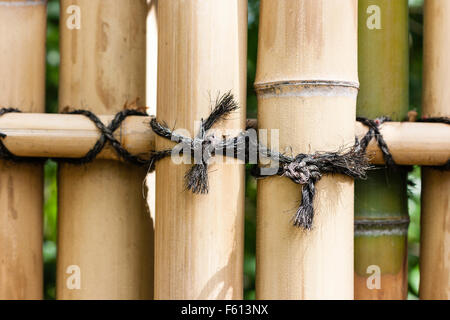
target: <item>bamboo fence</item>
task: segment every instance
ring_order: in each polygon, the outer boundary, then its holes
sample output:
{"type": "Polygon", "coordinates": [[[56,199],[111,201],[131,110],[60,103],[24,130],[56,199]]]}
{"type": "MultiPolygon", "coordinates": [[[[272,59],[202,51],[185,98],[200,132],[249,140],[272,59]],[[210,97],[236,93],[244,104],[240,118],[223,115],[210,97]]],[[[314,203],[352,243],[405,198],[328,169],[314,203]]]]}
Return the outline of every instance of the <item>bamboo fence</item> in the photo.
{"type": "MultiPolygon", "coordinates": [[[[384,115],[393,118],[379,128],[399,168],[387,170],[377,141],[371,141],[367,150],[371,163],[379,166],[362,182],[340,174],[324,175],[316,185],[314,226],[310,231],[292,227],[292,217],[301,199],[302,187],[280,176],[257,180],[256,299],[406,299],[407,290],[407,170],[400,166],[422,165],[421,299],[450,299],[450,218],[450,172],[438,169],[450,160],[450,128],[448,124],[405,121],[408,110],[408,0],[261,0],[256,85],[259,118],[246,120],[247,32],[247,0],[107,0],[61,0],[59,111],[82,109],[94,112],[106,126],[123,109],[147,110],[148,116],[129,116],[113,134],[119,143],[132,154],[148,159],[153,150],[171,149],[175,143],[155,135],[149,124],[154,118],[192,137],[198,135],[201,119],[206,119],[217,96],[230,91],[241,108],[215,128],[224,137],[234,136],[248,125],[268,131],[268,137],[260,136],[264,145],[289,155],[338,150],[352,145],[369,131],[367,127],[355,121],[356,115],[373,119],[384,115]]],[[[123,161],[113,146],[108,143],[93,162],[81,166],[60,161],[58,176],[58,218],[57,299],[243,299],[244,216],[245,172],[242,162],[215,155],[208,172],[209,194],[192,194],[182,182],[191,164],[179,164],[172,158],[156,162],[156,174],[123,161]]],[[[34,162],[0,161],[0,299],[43,299],[42,215],[44,158],[82,158],[103,135],[97,126],[82,114],[45,114],[46,0],[0,0],[0,107],[20,109],[24,113],[8,113],[0,116],[1,143],[16,156],[43,158],[34,162]]],[[[450,29],[450,2],[438,0],[425,1],[423,116],[428,117],[450,117],[450,92],[447,88],[450,45],[450,35],[442,30],[450,29]]]]}

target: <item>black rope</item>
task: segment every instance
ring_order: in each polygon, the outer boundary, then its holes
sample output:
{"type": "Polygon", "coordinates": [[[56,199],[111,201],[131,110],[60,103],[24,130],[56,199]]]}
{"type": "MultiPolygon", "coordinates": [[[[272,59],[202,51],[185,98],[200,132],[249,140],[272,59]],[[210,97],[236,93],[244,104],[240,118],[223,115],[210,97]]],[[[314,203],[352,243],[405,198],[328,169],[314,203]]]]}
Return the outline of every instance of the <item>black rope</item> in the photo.
{"type": "MultiPolygon", "coordinates": [[[[108,141],[109,142],[118,155],[124,160],[130,163],[141,166],[145,166],[150,164],[150,160],[145,159],[129,153],[114,136],[114,131],[118,129],[124,120],[129,116],[147,116],[146,113],[130,109],[126,109],[117,113],[111,122],[108,126],[102,123],[100,119],[93,113],[87,110],[78,110],[66,112],[68,114],[74,114],[83,115],[92,121],[99,130],[101,134],[100,137],[93,147],[87,153],[84,157],[78,158],[54,158],[54,160],[64,162],[75,164],[85,164],[93,161],[96,157],[103,149],[108,141]]],[[[10,152],[4,144],[3,140],[7,135],[3,133],[0,133],[0,158],[4,160],[8,160],[16,162],[27,161],[43,161],[43,158],[21,157],[17,156],[10,152]]],[[[0,116],[1,116],[7,113],[20,113],[20,110],[12,108],[0,108],[0,116]]]]}
{"type": "Polygon", "coordinates": [[[156,162],[170,156],[175,152],[180,154],[188,153],[194,159],[194,163],[185,175],[185,182],[186,188],[196,194],[206,194],[209,192],[208,173],[208,167],[210,159],[216,154],[246,160],[248,148],[246,146],[247,137],[245,132],[236,137],[228,139],[218,137],[208,131],[219,122],[226,119],[228,115],[235,111],[239,108],[230,92],[217,99],[214,108],[206,120],[202,119],[199,131],[194,139],[177,134],[164,123],[160,123],[154,117],[150,124],[152,129],[157,135],[166,139],[171,140],[178,144],[175,148],[152,152],[150,159],[150,171],[154,171],[156,162]]]}
{"type": "MultiPolygon", "coordinates": [[[[383,117],[372,120],[358,116],[357,120],[369,128],[366,135],[352,147],[338,152],[317,152],[313,154],[302,154],[292,157],[270,150],[260,145],[255,135],[253,140],[250,131],[254,129],[248,124],[247,130],[233,138],[227,138],[219,137],[209,131],[214,125],[223,120],[239,108],[230,92],[216,100],[215,106],[206,120],[202,119],[198,135],[193,139],[177,134],[164,123],[160,123],[153,117],[150,123],[151,128],[159,136],[173,141],[178,144],[172,149],[151,152],[148,160],[129,153],[114,136],[114,132],[128,116],[148,116],[143,112],[128,109],[118,112],[109,125],[105,125],[94,113],[86,110],[76,110],[67,113],[83,115],[92,121],[101,133],[99,139],[84,157],[78,158],[66,158],[57,160],[77,164],[85,164],[94,160],[105,146],[108,141],[120,158],[135,165],[148,166],[149,170],[153,171],[157,162],[172,155],[176,151],[180,155],[187,153],[195,162],[185,175],[185,182],[187,189],[197,194],[205,194],[209,192],[208,169],[210,159],[214,156],[219,154],[241,160],[245,163],[249,163],[250,155],[252,151],[279,163],[278,167],[269,174],[264,168],[254,167],[251,173],[257,178],[263,178],[276,175],[289,178],[293,182],[302,186],[302,199],[299,207],[293,218],[294,226],[312,229],[314,214],[314,200],[316,193],[315,184],[326,174],[342,174],[357,179],[365,179],[367,171],[371,169],[366,153],[367,147],[371,140],[375,139],[382,152],[386,165],[390,168],[396,168],[397,166],[380,131],[381,124],[391,120],[387,117],[383,117]]],[[[13,161],[42,161],[42,158],[20,157],[15,155],[8,150],[2,140],[7,136],[0,132],[0,158],[13,161]]],[[[437,118],[423,118],[418,122],[444,123],[450,124],[450,119],[445,117],[437,118]]],[[[20,110],[12,108],[0,108],[0,116],[20,110]]],[[[450,170],[450,161],[440,169],[450,170]]]]}
{"type": "Polygon", "coordinates": [[[252,149],[268,158],[279,163],[279,167],[271,174],[262,173],[264,168],[254,167],[252,172],[255,177],[260,178],[276,175],[288,177],[295,183],[302,185],[302,202],[293,219],[295,226],[311,229],[313,223],[314,209],[314,199],[316,192],[315,185],[324,174],[343,174],[355,178],[365,179],[366,172],[370,167],[364,150],[358,142],[351,148],[342,152],[316,153],[312,155],[300,154],[295,157],[290,157],[260,146],[258,142],[251,138],[250,129],[231,139],[219,139],[207,131],[218,122],[224,119],[232,112],[238,109],[232,95],[229,93],[217,100],[215,107],[206,121],[202,120],[199,132],[194,139],[177,134],[164,123],[162,124],[155,119],[151,120],[151,127],[157,135],[173,141],[178,144],[176,148],[153,152],[151,159],[151,170],[156,162],[171,155],[173,150],[189,153],[192,159],[200,153],[202,159],[192,166],[185,176],[185,182],[187,189],[195,193],[203,194],[208,192],[208,160],[219,151],[223,154],[225,150],[233,150],[224,155],[243,160],[247,163],[252,149]]]}
{"type": "Polygon", "coordinates": [[[364,150],[356,140],[355,145],[349,149],[338,152],[317,152],[313,154],[299,154],[295,157],[289,157],[278,152],[274,152],[268,149],[259,149],[265,156],[279,163],[278,171],[271,174],[262,173],[262,168],[254,167],[251,174],[257,178],[263,178],[276,175],[289,178],[293,182],[302,186],[302,199],[299,207],[293,218],[293,224],[297,227],[302,227],[309,230],[312,228],[314,215],[314,200],[316,193],[315,185],[321,179],[324,174],[341,174],[346,175],[355,179],[365,179],[367,170],[371,169],[364,150]]]}
{"type": "Polygon", "coordinates": [[[389,150],[388,146],[385,141],[380,131],[380,127],[383,123],[392,121],[387,117],[381,117],[374,120],[369,119],[364,117],[357,117],[356,120],[369,128],[369,130],[365,136],[361,139],[360,143],[361,147],[364,152],[367,150],[368,145],[374,137],[382,153],[385,162],[388,168],[393,169],[397,169],[397,164],[396,164],[392,155],[389,150]]]}
{"type": "Polygon", "coordinates": [[[96,157],[103,149],[108,141],[115,151],[124,161],[140,166],[149,165],[149,160],[141,158],[140,157],[129,153],[114,136],[114,131],[118,129],[126,118],[130,116],[147,116],[147,113],[132,109],[126,109],[117,113],[107,127],[93,112],[86,110],[76,110],[65,113],[70,114],[83,115],[92,121],[101,133],[100,137],[91,150],[89,150],[85,156],[80,158],[71,158],[57,159],[61,161],[74,164],[85,164],[93,161],[96,157]]]}

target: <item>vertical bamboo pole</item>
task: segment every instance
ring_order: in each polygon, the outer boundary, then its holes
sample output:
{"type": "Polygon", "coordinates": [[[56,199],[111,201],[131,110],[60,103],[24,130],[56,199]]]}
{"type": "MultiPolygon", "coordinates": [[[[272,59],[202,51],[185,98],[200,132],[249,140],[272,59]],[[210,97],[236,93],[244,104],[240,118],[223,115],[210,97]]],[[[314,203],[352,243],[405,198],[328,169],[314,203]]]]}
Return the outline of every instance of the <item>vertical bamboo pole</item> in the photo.
{"type": "MultiPolygon", "coordinates": [[[[354,143],[354,124],[358,83],[357,70],[357,1],[308,0],[275,1],[261,0],[257,74],[255,85],[258,97],[258,124],[260,129],[279,130],[280,149],[294,154],[337,149],[344,145],[348,146],[354,143]]],[[[285,178],[279,177],[267,178],[258,182],[256,298],[261,299],[353,299],[353,180],[345,175],[323,176],[317,185],[316,212],[313,230],[306,231],[293,227],[291,217],[301,198],[301,188],[285,178]]]]}
{"type": "MultiPolygon", "coordinates": [[[[43,175],[42,164],[19,164],[0,160],[0,299],[41,299],[43,295],[42,226],[43,191],[43,175]]],[[[45,50],[46,28],[46,1],[28,1],[0,0],[0,107],[13,107],[28,112],[45,112],[45,50]]]]}
{"type": "MultiPolygon", "coordinates": [[[[355,299],[405,299],[407,294],[407,241],[408,221],[406,171],[402,169],[395,171],[380,168],[370,173],[367,181],[357,181],[355,185],[355,299]]],[[[408,109],[409,44],[408,39],[408,0],[359,0],[359,74],[361,87],[358,99],[357,114],[372,119],[381,116],[388,116],[397,121],[405,119],[408,109]]]]}
{"type": "MultiPolygon", "coordinates": [[[[241,299],[243,295],[243,234],[244,212],[244,167],[236,162],[222,164],[218,158],[210,167],[210,191],[208,195],[195,195],[185,190],[183,178],[190,165],[175,165],[170,158],[157,163],[156,174],[155,285],[155,299],[241,299]]],[[[224,129],[243,129],[245,125],[246,82],[247,14],[247,0],[213,0],[207,1],[185,0],[165,0],[158,3],[159,52],[158,75],[158,119],[187,130],[194,136],[199,130],[197,121],[208,116],[212,99],[218,94],[231,90],[241,107],[235,114],[221,124],[224,129]]],[[[157,137],[156,142],[157,149],[164,149],[174,145],[169,141],[157,137]]]]}
{"type": "MultiPolygon", "coordinates": [[[[421,273],[420,288],[420,299],[450,299],[450,172],[427,168],[422,168],[422,191],[421,234],[420,269],[421,273]]],[[[429,117],[450,116],[450,94],[448,87],[450,76],[448,69],[450,62],[450,36],[447,31],[450,26],[450,1],[428,0],[425,3],[424,64],[424,74],[423,115],[429,117]]]]}
{"type": "MultiPolygon", "coordinates": [[[[59,229],[57,275],[57,299],[147,299],[152,297],[153,285],[152,236],[152,222],[146,210],[142,189],[146,171],[128,164],[103,160],[97,160],[85,166],[62,164],[59,169],[59,229]]],[[[99,114],[113,114],[122,109],[125,103],[139,99],[138,106],[145,103],[146,18],[147,14],[146,0],[114,0],[102,1],[80,0],[61,0],[61,48],[60,107],[85,108],[99,114]]]]}

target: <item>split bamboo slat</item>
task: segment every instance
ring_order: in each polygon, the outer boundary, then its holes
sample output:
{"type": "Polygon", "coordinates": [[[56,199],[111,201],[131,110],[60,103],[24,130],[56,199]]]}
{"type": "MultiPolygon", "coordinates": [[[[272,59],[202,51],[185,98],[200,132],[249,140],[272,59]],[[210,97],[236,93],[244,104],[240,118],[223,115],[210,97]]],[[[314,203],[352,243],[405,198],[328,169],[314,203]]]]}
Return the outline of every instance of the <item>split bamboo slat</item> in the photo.
{"type": "MultiPolygon", "coordinates": [[[[432,168],[424,167],[422,171],[422,192],[420,270],[421,275],[420,282],[420,299],[450,299],[450,172],[437,170],[432,168]]],[[[430,117],[450,117],[450,91],[448,87],[450,80],[449,68],[450,62],[450,36],[447,31],[450,27],[450,1],[426,0],[424,10],[425,27],[424,32],[424,68],[423,81],[424,85],[423,98],[423,115],[430,117]]]]}
{"type": "MultiPolygon", "coordinates": [[[[19,156],[30,157],[79,158],[84,156],[94,145],[100,136],[99,130],[89,119],[81,115],[51,114],[20,114],[12,113],[0,116],[0,131],[8,136],[3,140],[5,145],[10,151],[19,156]]],[[[447,124],[431,123],[389,122],[383,124],[380,129],[383,136],[397,163],[401,165],[443,166],[450,157],[450,128],[447,124]]],[[[151,117],[130,116],[126,119],[114,134],[123,147],[133,154],[148,157],[150,151],[155,149],[155,136],[149,125],[151,117]]],[[[374,139],[367,148],[367,153],[372,164],[384,164],[383,155],[374,139]]],[[[97,158],[118,160],[120,158],[108,143],[97,158]]],[[[360,139],[367,133],[368,128],[358,122],[355,124],[356,136],[360,139]]],[[[113,115],[99,115],[100,120],[107,125],[112,119],[113,115]]],[[[256,123],[252,118],[249,122],[256,123]]],[[[153,108],[151,102],[148,108],[153,108]]]]}
{"type": "MultiPolygon", "coordinates": [[[[160,161],[156,168],[156,217],[155,240],[155,299],[241,299],[243,295],[243,240],[244,218],[244,166],[233,159],[223,160],[232,163],[222,163],[216,156],[209,170],[209,195],[195,195],[186,190],[183,179],[190,165],[174,163],[170,158],[160,161]]],[[[247,0],[213,0],[207,1],[185,0],[165,0],[158,3],[158,26],[159,32],[157,118],[171,126],[187,130],[193,138],[198,132],[200,120],[208,116],[217,95],[232,91],[241,108],[217,127],[238,130],[245,129],[247,42],[247,0]]],[[[173,147],[173,142],[157,137],[155,149],[160,150],[173,147]]]]}
{"type": "MultiPolygon", "coordinates": [[[[366,181],[356,181],[355,186],[355,299],[405,299],[407,294],[407,235],[409,221],[407,203],[407,174],[405,169],[390,170],[379,167],[376,171],[370,172],[366,181]]],[[[404,120],[408,112],[409,60],[408,21],[408,0],[359,0],[359,75],[361,87],[358,97],[357,114],[372,119],[382,116],[390,116],[394,121],[404,120]]]]}
{"type": "MultiPolygon", "coordinates": [[[[269,129],[269,138],[272,130],[279,130],[280,151],[286,151],[293,154],[337,150],[344,145],[348,146],[354,144],[356,99],[358,90],[357,61],[357,0],[301,0],[281,1],[261,0],[257,71],[255,86],[258,98],[258,128],[269,129]]],[[[282,177],[266,178],[258,182],[257,217],[256,299],[353,299],[353,180],[345,175],[324,176],[317,185],[314,225],[312,231],[305,231],[294,227],[291,219],[301,198],[301,187],[282,177]]],[[[274,147],[268,139],[269,146],[274,147]]]]}
{"type": "MultiPolygon", "coordinates": [[[[43,172],[42,163],[14,163],[0,160],[0,299],[43,299],[43,263],[42,254],[43,226],[42,219],[43,197],[43,172]]],[[[46,34],[46,1],[38,0],[32,1],[0,0],[0,106],[17,108],[25,112],[45,112],[45,66],[46,52],[45,48],[46,34]]]]}
{"type": "MultiPolygon", "coordinates": [[[[83,166],[67,164],[60,164],[58,186],[59,209],[57,279],[57,299],[148,299],[153,297],[153,231],[151,219],[147,211],[143,194],[143,185],[146,169],[115,161],[98,160],[83,166]]],[[[114,0],[102,1],[80,0],[62,0],[60,35],[61,61],[59,103],[61,109],[68,106],[72,109],[88,109],[96,113],[113,114],[122,109],[126,103],[136,102],[138,106],[145,105],[146,81],[146,20],[148,8],[145,0],[114,0]]]]}

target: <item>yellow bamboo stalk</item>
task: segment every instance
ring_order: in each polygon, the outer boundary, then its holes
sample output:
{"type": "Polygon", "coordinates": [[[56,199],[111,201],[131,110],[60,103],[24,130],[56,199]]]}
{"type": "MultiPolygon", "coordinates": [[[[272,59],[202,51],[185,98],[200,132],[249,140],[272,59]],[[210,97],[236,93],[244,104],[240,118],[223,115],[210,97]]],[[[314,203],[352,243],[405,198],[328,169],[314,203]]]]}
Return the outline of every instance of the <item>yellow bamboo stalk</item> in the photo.
{"type": "MultiPolygon", "coordinates": [[[[57,274],[57,299],[148,299],[152,297],[153,285],[153,246],[152,241],[153,231],[151,218],[146,210],[143,192],[144,169],[113,161],[98,160],[84,166],[61,164],[59,171],[59,228],[57,274]]],[[[59,101],[59,107],[86,108],[98,113],[112,114],[122,109],[125,103],[139,100],[138,105],[145,103],[146,18],[147,14],[146,0],[112,0],[106,1],[74,0],[61,0],[61,65],[59,101]]]]}
{"type": "MultiPolygon", "coordinates": [[[[43,186],[43,175],[42,164],[17,164],[0,160],[0,299],[42,299],[43,293],[42,228],[43,186]]],[[[0,0],[0,107],[14,107],[26,112],[45,112],[45,49],[46,27],[46,1],[30,1],[0,0]]]]}
{"type": "MultiPolygon", "coordinates": [[[[357,67],[357,1],[308,0],[275,1],[261,0],[257,75],[255,87],[258,95],[258,123],[260,129],[279,130],[280,149],[294,154],[337,149],[342,146],[354,144],[356,99],[358,86],[357,67]]],[[[291,219],[301,198],[301,187],[282,177],[268,178],[258,182],[256,299],[353,299],[353,180],[345,176],[324,176],[317,185],[316,210],[313,231],[304,231],[293,227],[291,219]]]]}
{"type": "MultiPolygon", "coordinates": [[[[450,172],[427,168],[422,168],[422,195],[420,269],[421,273],[420,286],[420,299],[450,299],[450,172]]],[[[423,102],[423,115],[430,117],[450,116],[450,93],[448,89],[450,78],[447,67],[450,63],[450,35],[446,31],[450,26],[450,1],[426,0],[424,10],[425,27],[424,32],[424,70],[423,79],[424,83],[423,102]]]]}
{"type": "MultiPolygon", "coordinates": [[[[190,165],[173,163],[171,159],[166,159],[158,163],[156,170],[155,295],[155,299],[240,299],[243,295],[243,234],[244,212],[244,167],[236,162],[219,164],[220,159],[216,158],[216,162],[210,166],[209,182],[210,190],[209,195],[195,195],[186,191],[183,178],[190,165]]],[[[193,137],[199,131],[197,120],[207,117],[210,111],[211,99],[230,90],[238,101],[241,108],[220,126],[229,129],[241,129],[245,128],[247,19],[247,0],[213,0],[207,1],[185,0],[165,0],[158,3],[159,54],[158,73],[158,119],[189,131],[193,137]]],[[[173,147],[173,143],[157,137],[156,142],[157,150],[173,147]]]]}

